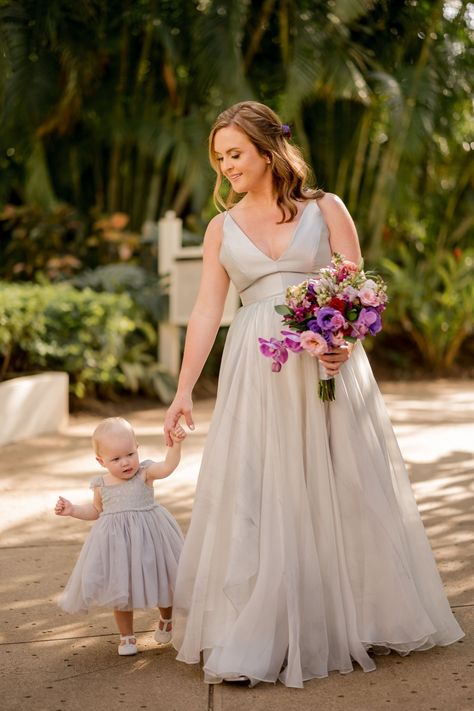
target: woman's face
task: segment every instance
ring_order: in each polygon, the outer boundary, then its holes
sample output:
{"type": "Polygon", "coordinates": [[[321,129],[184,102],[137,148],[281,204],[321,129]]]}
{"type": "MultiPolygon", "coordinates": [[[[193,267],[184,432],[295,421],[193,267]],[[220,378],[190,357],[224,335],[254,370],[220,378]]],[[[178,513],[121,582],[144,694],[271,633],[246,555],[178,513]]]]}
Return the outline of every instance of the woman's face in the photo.
{"type": "Polygon", "coordinates": [[[241,194],[257,189],[261,189],[263,180],[272,180],[272,176],[269,158],[260,154],[255,146],[244,132],[234,126],[229,126],[218,130],[215,134],[213,145],[214,153],[222,174],[229,180],[234,191],[241,194]]]}

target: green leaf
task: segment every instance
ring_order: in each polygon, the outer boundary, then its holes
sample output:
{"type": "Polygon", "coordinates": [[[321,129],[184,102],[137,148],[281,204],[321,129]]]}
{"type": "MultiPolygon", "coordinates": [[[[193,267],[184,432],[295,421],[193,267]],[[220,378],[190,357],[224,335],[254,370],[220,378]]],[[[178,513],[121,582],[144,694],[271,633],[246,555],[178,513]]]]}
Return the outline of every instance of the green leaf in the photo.
{"type": "Polygon", "coordinates": [[[281,315],[284,316],[288,315],[292,315],[293,313],[292,309],[291,309],[287,306],[283,304],[279,304],[281,305],[277,305],[274,307],[276,312],[281,315]]]}

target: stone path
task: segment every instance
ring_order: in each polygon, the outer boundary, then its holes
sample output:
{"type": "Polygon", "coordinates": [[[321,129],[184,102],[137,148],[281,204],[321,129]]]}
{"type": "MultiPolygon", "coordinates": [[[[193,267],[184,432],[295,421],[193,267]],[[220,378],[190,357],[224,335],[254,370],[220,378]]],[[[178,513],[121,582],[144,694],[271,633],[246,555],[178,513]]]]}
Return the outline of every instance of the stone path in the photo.
{"type": "MultiPolygon", "coordinates": [[[[474,709],[474,581],[473,513],[474,509],[474,383],[441,381],[431,383],[383,384],[383,390],[410,473],[410,477],[453,609],[466,633],[465,639],[447,648],[435,649],[402,658],[395,655],[379,658],[377,671],[366,675],[358,669],[349,675],[331,674],[327,679],[308,682],[303,690],[287,689],[281,685],[260,684],[253,689],[226,684],[210,688],[203,683],[200,669],[175,662],[172,646],[158,650],[153,644],[154,614],[137,613],[140,654],[132,658],[119,658],[116,652],[117,638],[110,613],[101,611],[84,615],[68,616],[54,604],[68,577],[90,524],[72,519],[60,519],[51,514],[57,495],[61,493],[79,503],[89,498],[88,481],[98,470],[90,449],[90,433],[100,418],[89,415],[71,416],[69,427],[62,433],[1,447],[2,473],[0,480],[0,601],[3,612],[0,624],[0,708],[4,711],[73,711],[115,709],[162,711],[411,711],[466,711],[474,709]]],[[[212,408],[212,401],[204,401],[195,406],[197,430],[185,440],[183,461],[177,473],[157,485],[161,502],[171,510],[185,530],[188,525],[198,467],[212,408]]],[[[157,457],[162,449],[161,426],[165,410],[151,407],[126,413],[139,435],[142,457],[157,457]]]]}

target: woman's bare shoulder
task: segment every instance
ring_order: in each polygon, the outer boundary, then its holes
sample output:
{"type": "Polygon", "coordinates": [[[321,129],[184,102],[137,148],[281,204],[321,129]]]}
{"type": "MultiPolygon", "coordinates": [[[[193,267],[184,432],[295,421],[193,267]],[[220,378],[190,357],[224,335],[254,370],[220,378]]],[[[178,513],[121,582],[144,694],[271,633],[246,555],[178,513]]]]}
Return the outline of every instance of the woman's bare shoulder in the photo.
{"type": "Polygon", "coordinates": [[[219,213],[210,220],[207,226],[205,234],[204,239],[205,244],[209,246],[219,246],[222,240],[223,230],[223,226],[226,214],[227,213],[219,213]]]}
{"type": "Polygon", "coordinates": [[[360,261],[361,256],[359,242],[355,225],[353,220],[347,208],[342,200],[337,195],[330,193],[326,193],[318,202],[330,234],[330,243],[333,251],[341,253],[348,259],[357,263],[360,261]]]}
{"type": "Polygon", "coordinates": [[[323,197],[317,199],[317,203],[329,228],[334,227],[338,229],[344,226],[349,226],[354,227],[352,216],[341,198],[335,194],[331,193],[325,193],[323,197]]]}
{"type": "Polygon", "coordinates": [[[325,216],[330,217],[336,217],[343,214],[345,215],[349,214],[347,208],[341,198],[335,194],[325,192],[323,196],[315,200],[325,216]]]}

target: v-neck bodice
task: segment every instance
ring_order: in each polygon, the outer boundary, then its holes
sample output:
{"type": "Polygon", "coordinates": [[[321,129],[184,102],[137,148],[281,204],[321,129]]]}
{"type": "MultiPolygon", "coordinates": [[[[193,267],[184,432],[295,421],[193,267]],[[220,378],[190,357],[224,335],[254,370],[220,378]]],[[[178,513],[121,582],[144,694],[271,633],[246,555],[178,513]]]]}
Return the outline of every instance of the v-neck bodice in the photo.
{"type": "Polygon", "coordinates": [[[288,286],[298,283],[328,264],[331,258],[331,251],[329,243],[329,232],[320,209],[316,201],[311,201],[304,209],[296,226],[291,240],[288,246],[278,259],[273,259],[264,253],[243,231],[228,212],[225,216],[223,226],[223,236],[220,254],[220,260],[238,291],[244,306],[283,293],[288,286]]]}

